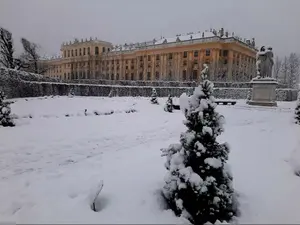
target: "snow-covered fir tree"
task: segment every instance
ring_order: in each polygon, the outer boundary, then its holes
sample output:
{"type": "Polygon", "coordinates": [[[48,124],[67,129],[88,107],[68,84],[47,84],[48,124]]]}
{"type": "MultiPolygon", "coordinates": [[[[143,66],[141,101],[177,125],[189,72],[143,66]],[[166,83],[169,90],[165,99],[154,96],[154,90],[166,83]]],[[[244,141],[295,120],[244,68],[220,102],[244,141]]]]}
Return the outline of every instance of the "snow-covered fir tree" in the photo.
{"type": "Polygon", "coordinates": [[[298,92],[298,97],[295,110],[295,122],[296,124],[300,124],[300,92],[298,92]]]}
{"type": "Polygon", "coordinates": [[[173,112],[173,101],[171,96],[169,95],[165,105],[164,107],[164,111],[169,112],[173,112]]]}
{"type": "Polygon", "coordinates": [[[163,193],[171,209],[173,209],[176,215],[185,217],[194,224],[200,224],[230,221],[236,212],[233,202],[234,191],[232,185],[232,176],[226,163],[228,159],[229,148],[226,143],[222,144],[218,143],[217,138],[223,131],[223,125],[224,117],[215,111],[216,105],[213,95],[213,83],[207,80],[207,64],[202,72],[203,82],[200,86],[195,88],[193,95],[189,97],[185,94],[180,103],[180,107],[185,113],[186,121],[183,123],[187,126],[187,131],[181,134],[180,143],[171,145],[166,149],[162,149],[162,155],[168,157],[165,166],[168,171],[165,180],[165,184],[163,188],[163,193]]]}
{"type": "Polygon", "coordinates": [[[152,104],[158,104],[157,93],[155,88],[152,88],[152,92],[150,101],[151,101],[152,104]]]}
{"type": "Polygon", "coordinates": [[[10,113],[11,113],[10,103],[4,101],[5,97],[5,95],[3,91],[0,91],[0,126],[2,126],[6,127],[11,126],[9,127],[15,126],[15,125],[12,118],[11,117],[10,113]]]}

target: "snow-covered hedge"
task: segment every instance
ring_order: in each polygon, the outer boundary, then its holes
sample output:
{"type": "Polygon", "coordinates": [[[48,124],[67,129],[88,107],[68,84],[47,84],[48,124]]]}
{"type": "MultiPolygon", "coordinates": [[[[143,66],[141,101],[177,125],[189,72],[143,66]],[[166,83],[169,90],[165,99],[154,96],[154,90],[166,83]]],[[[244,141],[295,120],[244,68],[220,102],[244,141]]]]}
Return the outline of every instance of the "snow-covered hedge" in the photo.
{"type": "Polygon", "coordinates": [[[33,81],[58,82],[59,82],[59,80],[55,78],[48,77],[43,75],[31,73],[23,71],[5,68],[4,67],[0,67],[0,82],[4,81],[5,80],[16,80],[33,81]]]}
{"type": "MultiPolygon", "coordinates": [[[[68,81],[68,83],[72,83],[91,84],[112,85],[137,86],[143,86],[162,87],[195,87],[197,83],[193,82],[171,81],[144,81],[122,80],[116,80],[92,79],[77,79],[79,80],[74,80],[68,81]]],[[[214,82],[214,87],[225,88],[225,87],[230,88],[250,88],[251,84],[248,82],[214,82]]],[[[285,88],[285,86],[279,83],[278,87],[281,88],[285,88]]]]}
{"type": "MultiPolygon", "coordinates": [[[[50,83],[52,82],[34,82],[26,81],[18,80],[20,81],[15,81],[4,86],[3,89],[7,94],[8,98],[27,97],[34,97],[52,95],[68,95],[70,92],[72,90],[76,96],[108,96],[111,90],[119,96],[139,96],[150,97],[152,92],[152,87],[119,86],[98,85],[84,84],[50,83]]],[[[249,90],[252,90],[249,88],[215,88],[214,92],[216,98],[223,99],[246,99],[249,90]]],[[[190,88],[176,87],[156,87],[156,90],[159,97],[167,97],[168,95],[175,96],[179,97],[183,92],[187,92],[190,88]]],[[[291,101],[296,100],[297,96],[297,90],[285,89],[277,89],[276,92],[278,101],[291,101]]],[[[2,88],[2,84],[0,84],[0,88],[2,88]]]]}
{"type": "MultiPolygon", "coordinates": [[[[0,89],[4,91],[9,98],[26,97],[35,97],[49,95],[68,95],[73,87],[75,95],[80,96],[108,96],[112,89],[119,96],[143,96],[147,97],[151,96],[152,90],[152,86],[134,86],[112,85],[86,84],[64,83],[61,82],[56,79],[50,78],[44,76],[31,73],[3,68],[0,68],[0,89]]],[[[230,87],[216,87],[214,92],[215,98],[226,99],[246,99],[249,90],[251,90],[249,87],[239,88],[232,86],[239,83],[232,83],[230,87]]],[[[166,97],[169,95],[179,97],[184,92],[188,91],[192,87],[178,87],[166,86],[164,85],[173,82],[164,82],[163,86],[155,86],[159,97],[166,97]]],[[[297,99],[297,89],[276,89],[277,101],[292,101],[297,99]]],[[[141,81],[129,81],[132,82],[143,82],[141,81]]],[[[151,84],[156,82],[150,82],[151,84]]],[[[229,83],[225,84],[229,86],[229,83]]]]}

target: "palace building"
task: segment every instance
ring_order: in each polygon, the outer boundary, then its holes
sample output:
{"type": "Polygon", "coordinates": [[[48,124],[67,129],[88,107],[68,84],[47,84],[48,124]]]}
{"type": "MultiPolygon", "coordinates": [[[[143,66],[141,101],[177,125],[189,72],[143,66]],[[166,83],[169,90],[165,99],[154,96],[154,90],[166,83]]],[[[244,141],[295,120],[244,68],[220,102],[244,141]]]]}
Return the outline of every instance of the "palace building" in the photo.
{"type": "Polygon", "coordinates": [[[178,35],[172,38],[162,38],[140,43],[130,43],[113,46],[111,43],[95,39],[85,40],[80,40],[76,39],[72,42],[62,44],[60,57],[44,60],[49,66],[46,75],[60,78],[65,80],[76,79],[99,79],[122,80],[150,80],[183,81],[197,81],[201,80],[200,75],[204,63],[209,65],[210,80],[234,82],[248,81],[255,76],[256,60],[256,56],[255,39],[243,39],[227,32],[225,32],[223,28],[218,31],[212,29],[208,31],[178,35]]]}

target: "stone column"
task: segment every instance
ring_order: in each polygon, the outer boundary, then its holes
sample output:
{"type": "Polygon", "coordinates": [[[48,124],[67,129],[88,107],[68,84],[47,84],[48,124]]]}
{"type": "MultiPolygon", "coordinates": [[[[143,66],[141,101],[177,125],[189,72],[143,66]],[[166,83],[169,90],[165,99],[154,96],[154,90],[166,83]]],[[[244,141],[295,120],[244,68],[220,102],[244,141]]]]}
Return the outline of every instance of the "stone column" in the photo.
{"type": "Polygon", "coordinates": [[[155,75],[156,67],[155,58],[156,60],[155,55],[152,55],[151,58],[151,79],[152,81],[156,80],[155,75]]]}
{"type": "Polygon", "coordinates": [[[228,55],[228,64],[227,77],[227,81],[232,81],[232,77],[233,69],[232,70],[233,66],[233,51],[229,50],[228,55]]]}

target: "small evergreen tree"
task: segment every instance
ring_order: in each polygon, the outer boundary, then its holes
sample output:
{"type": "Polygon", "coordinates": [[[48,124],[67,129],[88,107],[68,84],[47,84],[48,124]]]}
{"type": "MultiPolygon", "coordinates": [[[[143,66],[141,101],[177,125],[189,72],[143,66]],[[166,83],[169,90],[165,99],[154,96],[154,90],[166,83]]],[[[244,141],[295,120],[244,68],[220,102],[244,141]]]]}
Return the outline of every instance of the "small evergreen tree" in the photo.
{"type": "Polygon", "coordinates": [[[10,104],[9,102],[4,102],[5,96],[4,92],[2,91],[0,91],[0,125],[1,125],[5,127],[11,126],[10,127],[16,126],[15,125],[13,121],[13,120],[10,115],[11,111],[10,104]]]}
{"type": "Polygon", "coordinates": [[[155,88],[152,88],[152,92],[150,101],[151,101],[152,104],[158,104],[157,93],[155,88]]]}
{"type": "Polygon", "coordinates": [[[164,111],[169,112],[173,112],[173,101],[171,96],[169,95],[165,105],[164,107],[164,111]]]}
{"type": "Polygon", "coordinates": [[[300,92],[298,92],[298,96],[297,103],[295,110],[295,122],[296,124],[300,124],[300,92]]]}
{"type": "Polygon", "coordinates": [[[163,188],[163,193],[170,207],[175,213],[188,219],[194,224],[203,224],[207,222],[214,223],[218,221],[224,222],[232,219],[236,212],[233,202],[233,198],[232,177],[225,161],[228,159],[229,148],[226,143],[222,144],[218,143],[216,139],[223,131],[223,117],[215,111],[216,104],[212,95],[213,91],[213,84],[207,78],[207,69],[202,71],[203,82],[200,86],[196,87],[192,96],[183,98],[181,100],[187,99],[187,103],[179,107],[187,107],[185,124],[187,127],[187,131],[181,134],[180,143],[171,145],[166,149],[162,149],[162,155],[168,157],[165,166],[168,172],[165,178],[165,184],[163,188]]]}

